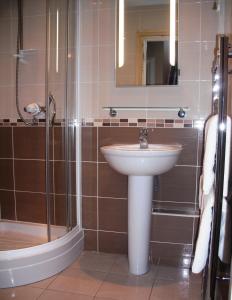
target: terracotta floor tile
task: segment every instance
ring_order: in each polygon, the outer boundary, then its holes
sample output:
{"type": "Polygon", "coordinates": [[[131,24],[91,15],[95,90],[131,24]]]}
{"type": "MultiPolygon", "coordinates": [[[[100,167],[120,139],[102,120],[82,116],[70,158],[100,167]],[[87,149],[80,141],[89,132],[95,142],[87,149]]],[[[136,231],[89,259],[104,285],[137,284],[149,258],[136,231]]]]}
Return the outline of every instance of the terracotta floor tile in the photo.
{"type": "Polygon", "coordinates": [[[183,281],[157,280],[153,287],[152,292],[150,299],[151,300],[164,300],[168,299],[177,300],[201,300],[200,289],[199,285],[195,284],[192,284],[187,281],[183,281]]]}
{"type": "Polygon", "coordinates": [[[23,286],[21,287],[1,289],[0,290],[0,299],[3,300],[8,300],[12,299],[19,300],[36,300],[40,296],[43,291],[43,289],[28,287],[30,286],[23,286]]]}
{"type": "Polygon", "coordinates": [[[185,268],[181,268],[165,266],[157,266],[157,279],[166,280],[189,280],[191,276],[191,272],[189,269],[185,268]]]}
{"type": "MultiPolygon", "coordinates": [[[[128,258],[126,255],[120,255],[115,261],[110,271],[110,273],[121,275],[132,275],[129,273],[129,269],[128,258]]],[[[144,275],[149,275],[153,277],[156,276],[157,271],[158,269],[156,265],[150,265],[150,271],[146,274],[144,275]]]]}
{"type": "Polygon", "coordinates": [[[45,290],[42,294],[38,299],[41,300],[93,300],[94,298],[90,296],[83,295],[74,293],[68,293],[59,291],[45,290]]]}
{"type": "Polygon", "coordinates": [[[118,300],[148,300],[151,292],[152,286],[154,282],[154,278],[151,278],[149,275],[145,276],[133,276],[113,274],[108,274],[103,284],[100,288],[96,296],[100,298],[106,298],[118,300]]]}
{"type": "Polygon", "coordinates": [[[106,273],[94,271],[86,270],[82,270],[73,268],[69,268],[61,273],[51,284],[48,288],[50,290],[62,291],[78,293],[86,295],[93,296],[96,294],[104,279],[106,275],[106,273]]]}
{"type": "Polygon", "coordinates": [[[109,272],[116,259],[119,256],[114,254],[100,253],[88,251],[86,251],[69,267],[72,268],[78,268],[82,270],[92,270],[104,272],[109,272]]]}
{"type": "Polygon", "coordinates": [[[55,279],[56,277],[57,279],[57,275],[50,277],[44,280],[39,281],[31,284],[27,286],[31,287],[35,287],[37,288],[46,289],[55,279]]]}

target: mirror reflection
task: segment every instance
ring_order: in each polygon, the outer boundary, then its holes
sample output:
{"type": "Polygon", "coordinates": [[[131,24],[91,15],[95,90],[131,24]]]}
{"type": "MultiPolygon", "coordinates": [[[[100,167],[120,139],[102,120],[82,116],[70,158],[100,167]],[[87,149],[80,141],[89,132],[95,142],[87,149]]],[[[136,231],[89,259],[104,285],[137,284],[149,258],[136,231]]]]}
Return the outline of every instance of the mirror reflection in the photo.
{"type": "Polygon", "coordinates": [[[178,5],[177,0],[118,0],[117,19],[116,62],[116,86],[139,86],[162,85],[176,85],[178,82],[178,38],[177,34],[178,30],[178,5]]]}

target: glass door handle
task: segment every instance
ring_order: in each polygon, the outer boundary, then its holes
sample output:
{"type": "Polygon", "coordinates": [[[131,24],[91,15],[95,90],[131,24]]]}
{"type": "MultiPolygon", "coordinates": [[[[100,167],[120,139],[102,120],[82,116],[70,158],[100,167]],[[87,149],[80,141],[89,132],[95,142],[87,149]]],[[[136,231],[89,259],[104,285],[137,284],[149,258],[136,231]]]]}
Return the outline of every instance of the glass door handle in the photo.
{"type": "Polygon", "coordinates": [[[51,110],[50,108],[52,103],[53,106],[52,115],[50,122],[51,125],[54,125],[54,123],[56,115],[56,102],[54,97],[51,92],[50,94],[49,92],[49,114],[51,110]]]}

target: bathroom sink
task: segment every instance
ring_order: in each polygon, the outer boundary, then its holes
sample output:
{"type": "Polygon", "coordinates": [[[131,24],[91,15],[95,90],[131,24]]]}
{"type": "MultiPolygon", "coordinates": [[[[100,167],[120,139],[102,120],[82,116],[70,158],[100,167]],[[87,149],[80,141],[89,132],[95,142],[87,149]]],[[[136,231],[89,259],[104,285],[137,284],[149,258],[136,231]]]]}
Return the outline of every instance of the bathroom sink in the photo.
{"type": "MultiPolygon", "coordinates": [[[[175,165],[182,150],[182,146],[178,144],[167,145],[165,144],[148,144],[148,148],[140,148],[140,144],[126,144],[122,145],[113,145],[100,147],[105,158],[113,169],[125,175],[128,175],[128,249],[129,269],[132,274],[141,275],[149,271],[149,248],[151,224],[152,204],[154,185],[153,181],[154,175],[159,175],[168,171],[175,165]]],[[[142,139],[143,143],[144,145],[144,139],[142,139]]]]}
{"type": "Polygon", "coordinates": [[[122,144],[120,145],[113,145],[101,147],[101,150],[105,158],[113,169],[125,175],[149,176],[158,175],[166,172],[170,170],[176,163],[181,152],[182,146],[178,144],[149,144],[147,149],[141,149],[139,144],[122,144]]]}

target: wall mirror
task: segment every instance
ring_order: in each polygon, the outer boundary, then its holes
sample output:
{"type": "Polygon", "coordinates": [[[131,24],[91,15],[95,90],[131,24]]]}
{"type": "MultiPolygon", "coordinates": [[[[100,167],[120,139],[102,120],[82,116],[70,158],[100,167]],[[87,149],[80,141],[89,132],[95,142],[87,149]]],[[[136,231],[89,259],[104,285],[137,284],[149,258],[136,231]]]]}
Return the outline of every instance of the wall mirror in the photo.
{"type": "Polygon", "coordinates": [[[178,85],[178,0],[118,0],[117,5],[116,59],[116,86],[139,86],[162,85],[178,85]]]}

